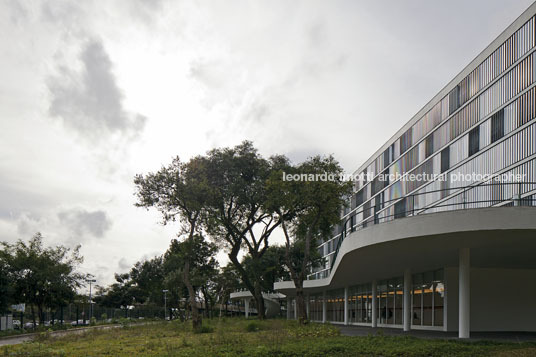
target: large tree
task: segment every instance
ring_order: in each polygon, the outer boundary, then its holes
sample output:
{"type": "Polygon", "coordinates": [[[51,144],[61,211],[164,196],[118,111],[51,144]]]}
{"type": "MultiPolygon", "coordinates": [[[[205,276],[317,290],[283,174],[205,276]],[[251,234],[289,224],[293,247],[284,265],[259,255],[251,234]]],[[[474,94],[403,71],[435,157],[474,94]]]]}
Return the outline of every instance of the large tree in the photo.
{"type": "Polygon", "coordinates": [[[251,277],[245,269],[239,259],[239,253],[243,247],[254,262],[260,260],[268,248],[270,235],[281,223],[271,210],[266,208],[267,198],[267,188],[266,184],[272,169],[269,161],[263,158],[253,146],[251,142],[246,141],[233,148],[214,149],[207,154],[208,168],[207,173],[212,191],[210,203],[205,220],[206,228],[210,235],[227,249],[229,259],[235,266],[247,288],[251,293],[256,303],[259,319],[264,319],[265,315],[262,293],[262,280],[258,277],[251,277]]]}
{"type": "MultiPolygon", "coordinates": [[[[166,224],[170,222],[178,221],[182,224],[179,236],[184,237],[188,242],[192,242],[197,234],[201,234],[201,219],[211,191],[207,179],[205,159],[201,157],[196,157],[187,162],[182,162],[177,156],[169,166],[161,168],[158,172],[145,175],[136,175],[134,180],[137,190],[137,206],[147,208],[154,207],[162,214],[162,223],[166,224]]],[[[188,290],[191,308],[193,329],[200,330],[202,323],[202,319],[197,308],[195,290],[190,278],[190,260],[185,258],[182,273],[183,280],[188,290]]],[[[193,247],[194,243],[188,246],[193,247]]]]}
{"type": "Polygon", "coordinates": [[[304,281],[313,268],[321,262],[321,258],[315,248],[322,239],[330,238],[333,225],[340,221],[340,213],[345,204],[345,198],[351,191],[351,183],[342,181],[343,170],[337,161],[331,156],[325,157],[315,156],[296,166],[292,165],[285,156],[272,157],[274,170],[268,183],[269,201],[269,207],[275,211],[281,223],[285,238],[286,256],[286,264],[288,268],[296,289],[297,312],[300,322],[305,323],[308,319],[306,309],[303,286],[304,281]],[[286,179],[296,174],[307,180],[292,180],[286,179]]]}
{"type": "MultiPolygon", "coordinates": [[[[43,312],[46,307],[52,307],[63,306],[72,301],[76,295],[76,291],[83,283],[85,276],[77,272],[76,268],[83,260],[79,253],[80,245],[73,249],[60,245],[53,247],[44,247],[42,234],[38,233],[27,243],[21,240],[13,244],[3,242],[3,259],[7,264],[14,286],[14,294],[17,298],[17,302],[23,302],[30,305],[33,313],[33,307],[37,306],[39,321],[43,322],[43,312]]],[[[35,323],[35,314],[32,315],[35,323]]]]}

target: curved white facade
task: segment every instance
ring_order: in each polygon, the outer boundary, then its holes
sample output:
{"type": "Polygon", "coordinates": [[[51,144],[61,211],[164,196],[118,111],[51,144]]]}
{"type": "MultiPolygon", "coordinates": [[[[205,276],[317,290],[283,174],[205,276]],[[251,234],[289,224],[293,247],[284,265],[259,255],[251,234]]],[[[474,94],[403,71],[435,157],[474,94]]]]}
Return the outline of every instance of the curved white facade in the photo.
{"type": "MultiPolygon", "coordinates": [[[[355,173],[358,177],[347,209],[342,213],[342,224],[334,229],[334,237],[317,247],[325,258],[325,266],[312,273],[304,286],[309,295],[309,310],[311,319],[331,322],[444,330],[458,330],[460,337],[468,337],[471,330],[536,330],[532,323],[536,317],[536,267],[527,253],[536,247],[536,139],[536,5],[535,3],[525,12],[366,162],[355,173]],[[474,286],[494,286],[486,276],[495,277],[495,287],[505,290],[514,282],[527,287],[518,297],[529,304],[521,309],[526,315],[516,316],[520,304],[510,301],[512,294],[482,295],[480,290],[473,293],[474,286]],[[495,313],[497,319],[490,318],[495,313]]],[[[274,287],[290,296],[293,290],[291,282],[280,282],[274,287]]]]}

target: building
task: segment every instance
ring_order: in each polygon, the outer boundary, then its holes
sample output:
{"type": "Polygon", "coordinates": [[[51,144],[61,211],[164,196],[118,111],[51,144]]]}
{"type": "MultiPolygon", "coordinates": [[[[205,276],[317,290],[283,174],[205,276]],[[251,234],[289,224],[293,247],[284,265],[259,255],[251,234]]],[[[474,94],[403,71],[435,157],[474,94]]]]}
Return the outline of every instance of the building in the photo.
{"type": "MultiPolygon", "coordinates": [[[[311,274],[305,284],[310,319],[334,323],[448,331],[458,331],[459,338],[468,338],[471,331],[536,331],[536,167],[536,64],[535,3],[514,22],[369,159],[355,173],[358,178],[353,195],[332,238],[317,247],[326,260],[326,265],[311,274]]],[[[292,299],[295,287],[291,281],[275,283],[275,289],[292,299]]]]}

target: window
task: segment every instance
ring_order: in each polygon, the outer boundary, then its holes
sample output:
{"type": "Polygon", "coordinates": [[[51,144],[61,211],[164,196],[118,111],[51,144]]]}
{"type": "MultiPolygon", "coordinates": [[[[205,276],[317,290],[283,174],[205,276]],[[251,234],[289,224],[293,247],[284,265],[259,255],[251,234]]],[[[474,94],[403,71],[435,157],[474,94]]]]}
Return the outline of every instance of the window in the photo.
{"type": "Polygon", "coordinates": [[[469,156],[471,156],[479,151],[480,147],[479,146],[480,130],[480,126],[477,126],[477,127],[470,131],[469,134],[469,156]]]}
{"type": "Polygon", "coordinates": [[[450,167],[450,147],[447,147],[441,151],[441,173],[443,173],[447,171],[450,167]]]}
{"type": "Polygon", "coordinates": [[[355,196],[355,207],[357,207],[361,205],[363,203],[364,199],[364,189],[362,189],[358,191],[355,196]]]}
{"type": "Polygon", "coordinates": [[[458,84],[449,94],[449,115],[450,115],[456,111],[460,106],[460,94],[459,96],[460,88],[458,84]]]}
{"type": "Polygon", "coordinates": [[[395,203],[394,210],[395,212],[394,217],[395,219],[402,218],[406,216],[406,198],[405,198],[395,203]]]}
{"type": "Polygon", "coordinates": [[[425,158],[427,158],[433,154],[434,141],[433,140],[433,135],[429,135],[426,139],[425,144],[425,158]]]}
{"type": "Polygon", "coordinates": [[[443,318],[444,308],[444,295],[445,289],[444,285],[443,270],[437,270],[413,275],[412,303],[413,307],[412,318],[412,325],[437,326],[443,326],[444,322],[443,318]]]}
{"type": "Polygon", "coordinates": [[[410,128],[401,136],[400,141],[400,154],[404,153],[412,144],[412,128],[410,128]]]}
{"type": "Polygon", "coordinates": [[[500,110],[500,111],[494,114],[491,118],[491,141],[492,143],[498,140],[504,136],[504,110],[500,110]]]}

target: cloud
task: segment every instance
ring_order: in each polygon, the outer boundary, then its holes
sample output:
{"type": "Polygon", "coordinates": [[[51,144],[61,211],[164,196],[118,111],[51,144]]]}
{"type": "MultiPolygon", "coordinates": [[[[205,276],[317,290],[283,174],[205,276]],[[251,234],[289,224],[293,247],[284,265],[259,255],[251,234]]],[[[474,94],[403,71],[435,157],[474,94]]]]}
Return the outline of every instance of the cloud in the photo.
{"type": "Polygon", "coordinates": [[[118,262],[118,267],[121,272],[128,271],[132,266],[123,256],[118,262]]]}
{"type": "Polygon", "coordinates": [[[113,65],[101,42],[96,40],[91,40],[86,45],[80,55],[81,68],[79,72],[65,66],[58,67],[58,76],[50,77],[47,81],[47,86],[51,95],[49,114],[62,120],[65,126],[92,140],[98,140],[116,134],[130,138],[136,137],[143,129],[147,118],[141,114],[128,112],[124,109],[122,104],[124,96],[117,84],[116,79],[112,71],[113,65]]]}
{"type": "Polygon", "coordinates": [[[58,213],[58,217],[61,223],[65,225],[72,233],[79,237],[82,236],[90,235],[97,238],[102,238],[107,231],[111,228],[112,222],[104,211],[99,210],[91,212],[83,209],[72,209],[58,213]]]}

